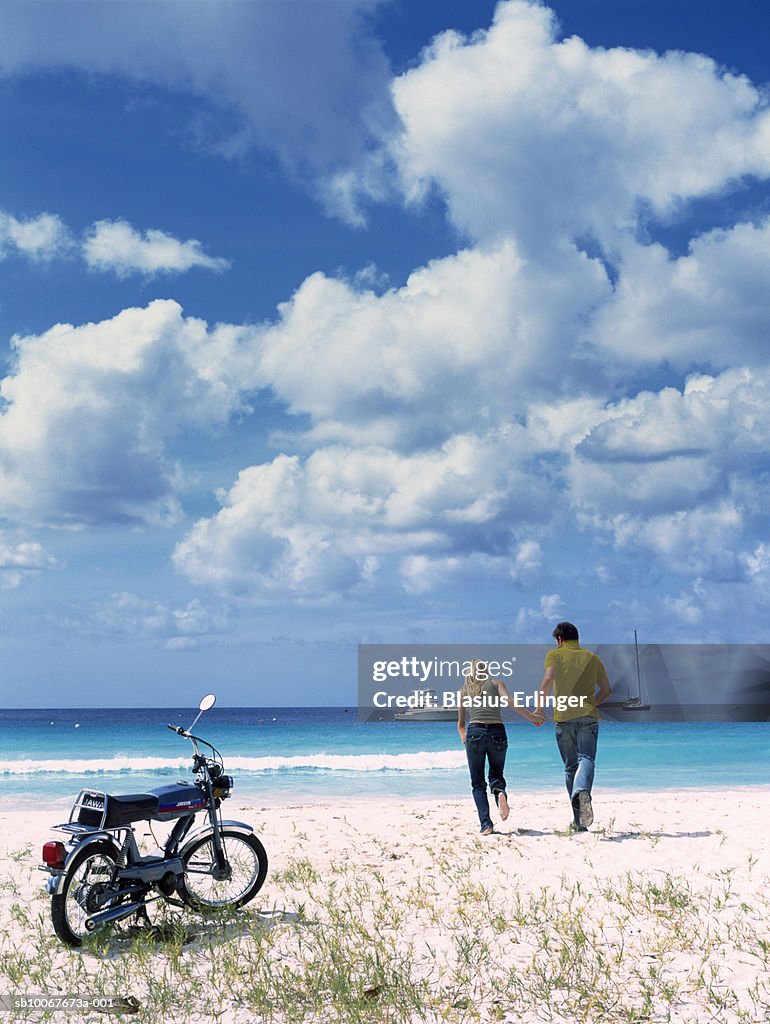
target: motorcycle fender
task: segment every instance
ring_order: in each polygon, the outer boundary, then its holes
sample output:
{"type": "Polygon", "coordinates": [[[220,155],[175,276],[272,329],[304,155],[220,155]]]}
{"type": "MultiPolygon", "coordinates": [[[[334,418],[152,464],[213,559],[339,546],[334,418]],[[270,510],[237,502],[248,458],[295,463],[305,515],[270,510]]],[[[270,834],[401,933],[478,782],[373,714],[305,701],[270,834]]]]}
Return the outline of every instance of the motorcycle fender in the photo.
{"type": "MultiPolygon", "coordinates": [[[[179,855],[182,856],[185,850],[191,843],[205,835],[209,835],[213,832],[211,825],[208,824],[197,829],[186,836],[184,846],[179,855]]],[[[220,827],[230,829],[241,832],[245,834],[254,834],[254,828],[249,824],[234,820],[223,820],[220,827]]]]}
{"type": "Polygon", "coordinates": [[[69,852],[62,868],[58,871],[51,873],[46,885],[48,895],[59,895],[62,891],[69,867],[72,860],[83,849],[95,843],[108,844],[112,847],[114,858],[118,859],[119,851],[111,834],[103,831],[88,834],[87,838],[80,839],[69,852]]]}

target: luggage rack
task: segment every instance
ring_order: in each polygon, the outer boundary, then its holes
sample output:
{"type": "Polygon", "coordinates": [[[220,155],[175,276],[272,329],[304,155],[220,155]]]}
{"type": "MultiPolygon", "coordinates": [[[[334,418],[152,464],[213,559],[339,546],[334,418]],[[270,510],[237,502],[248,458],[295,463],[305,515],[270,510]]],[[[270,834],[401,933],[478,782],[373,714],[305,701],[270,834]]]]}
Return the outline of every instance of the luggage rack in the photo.
{"type": "Polygon", "coordinates": [[[70,811],[68,826],[64,831],[75,833],[104,827],[108,809],[108,797],[105,792],[85,789],[80,791],[70,811]]]}
{"type": "Polygon", "coordinates": [[[73,835],[79,835],[96,832],[101,830],[101,826],[96,826],[75,822],[68,822],[50,826],[53,830],[67,833],[73,835]]]}

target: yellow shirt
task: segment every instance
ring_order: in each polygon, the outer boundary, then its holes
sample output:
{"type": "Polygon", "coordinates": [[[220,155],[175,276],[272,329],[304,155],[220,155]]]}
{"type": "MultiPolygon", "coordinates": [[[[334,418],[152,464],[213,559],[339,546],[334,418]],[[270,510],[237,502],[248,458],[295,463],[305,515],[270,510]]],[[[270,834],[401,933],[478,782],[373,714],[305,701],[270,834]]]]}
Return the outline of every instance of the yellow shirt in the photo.
{"type": "Polygon", "coordinates": [[[565,721],[584,716],[599,718],[595,700],[596,689],[600,679],[606,678],[606,672],[600,659],[590,651],[581,648],[578,641],[565,641],[562,645],[547,653],[544,667],[555,669],[554,686],[554,693],[557,698],[573,696],[585,698],[581,706],[554,711],[554,722],[565,721]]]}

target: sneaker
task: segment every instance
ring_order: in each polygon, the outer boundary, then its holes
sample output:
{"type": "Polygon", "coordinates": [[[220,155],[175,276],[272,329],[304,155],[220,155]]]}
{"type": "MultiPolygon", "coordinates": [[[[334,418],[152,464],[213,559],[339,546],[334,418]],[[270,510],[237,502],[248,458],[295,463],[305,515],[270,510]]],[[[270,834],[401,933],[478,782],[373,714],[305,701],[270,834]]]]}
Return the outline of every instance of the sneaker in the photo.
{"type": "Polygon", "coordinates": [[[594,819],[590,794],[585,790],[578,792],[579,819],[580,824],[586,828],[592,824],[594,819]]]}
{"type": "Polygon", "coordinates": [[[501,791],[498,795],[498,807],[501,819],[504,823],[508,819],[510,811],[506,793],[501,791]]]}

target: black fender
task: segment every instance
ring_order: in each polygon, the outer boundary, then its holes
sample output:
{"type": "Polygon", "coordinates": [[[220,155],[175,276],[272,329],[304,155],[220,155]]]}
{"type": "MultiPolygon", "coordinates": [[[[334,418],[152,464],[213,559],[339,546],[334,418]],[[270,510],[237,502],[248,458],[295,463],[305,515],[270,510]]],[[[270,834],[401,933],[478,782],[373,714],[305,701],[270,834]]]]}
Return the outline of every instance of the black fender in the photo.
{"type": "MultiPolygon", "coordinates": [[[[207,835],[212,835],[214,831],[210,823],[196,829],[185,837],[185,842],[178,854],[179,858],[184,859],[184,855],[187,849],[195,842],[207,835]]],[[[248,835],[254,833],[254,828],[249,824],[234,820],[226,819],[220,822],[221,829],[228,829],[248,835]]]]}
{"type": "Polygon", "coordinates": [[[73,859],[80,854],[82,850],[95,844],[106,845],[110,847],[109,853],[117,863],[120,852],[120,848],[115,839],[114,835],[106,831],[100,830],[88,833],[86,837],[79,839],[68,851],[64,864],[60,870],[50,874],[47,884],[47,893],[52,896],[61,894],[73,859]]]}

